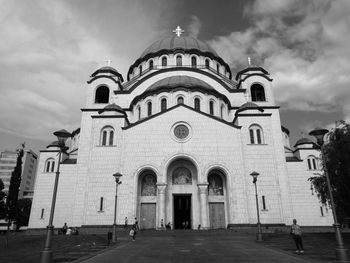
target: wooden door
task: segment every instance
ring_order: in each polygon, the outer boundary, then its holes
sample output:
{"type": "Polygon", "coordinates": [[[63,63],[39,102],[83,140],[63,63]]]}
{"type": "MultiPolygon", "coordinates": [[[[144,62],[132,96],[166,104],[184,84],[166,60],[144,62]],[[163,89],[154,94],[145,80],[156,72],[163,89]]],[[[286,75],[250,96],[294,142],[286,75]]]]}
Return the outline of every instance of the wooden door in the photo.
{"type": "Polygon", "coordinates": [[[225,228],[225,214],[224,203],[209,203],[209,209],[210,223],[210,227],[213,229],[225,228]]]}
{"type": "Polygon", "coordinates": [[[154,203],[141,203],[140,225],[140,228],[143,229],[155,229],[156,225],[156,204],[154,203]]]}

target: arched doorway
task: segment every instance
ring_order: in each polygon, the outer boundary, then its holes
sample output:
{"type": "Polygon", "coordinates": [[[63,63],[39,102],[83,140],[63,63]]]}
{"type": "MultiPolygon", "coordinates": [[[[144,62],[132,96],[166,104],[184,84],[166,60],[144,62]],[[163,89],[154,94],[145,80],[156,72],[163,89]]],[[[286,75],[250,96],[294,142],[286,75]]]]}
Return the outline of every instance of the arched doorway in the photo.
{"type": "Polygon", "coordinates": [[[225,221],[226,216],[225,212],[226,202],[226,178],[224,173],[217,169],[213,169],[215,170],[210,171],[208,175],[208,192],[209,214],[209,224],[212,229],[226,228],[226,219],[225,221]]]}
{"type": "Polygon", "coordinates": [[[157,193],[157,185],[156,187],[157,179],[156,174],[151,170],[144,170],[140,175],[138,179],[138,189],[139,203],[140,225],[140,229],[156,229],[156,215],[157,193]]]}
{"type": "Polygon", "coordinates": [[[167,208],[166,212],[168,216],[168,222],[172,223],[174,229],[193,229],[198,225],[200,220],[199,215],[198,195],[197,184],[198,179],[197,173],[197,169],[193,163],[189,160],[180,158],[175,160],[168,166],[167,173],[167,182],[168,186],[167,197],[167,208]]]}

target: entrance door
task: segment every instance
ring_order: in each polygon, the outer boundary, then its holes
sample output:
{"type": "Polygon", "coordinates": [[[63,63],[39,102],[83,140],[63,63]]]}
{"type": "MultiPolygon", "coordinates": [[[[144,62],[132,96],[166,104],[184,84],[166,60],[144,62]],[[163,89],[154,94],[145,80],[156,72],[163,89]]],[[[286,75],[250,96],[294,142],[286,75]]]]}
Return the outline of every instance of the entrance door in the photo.
{"type": "Polygon", "coordinates": [[[176,229],[183,229],[185,228],[190,229],[191,227],[191,195],[174,195],[174,227],[176,229]]]}
{"type": "Polygon", "coordinates": [[[224,203],[209,203],[209,210],[210,222],[210,226],[212,229],[225,228],[225,222],[224,203]]]}
{"type": "Polygon", "coordinates": [[[141,209],[140,224],[140,228],[143,229],[155,229],[156,223],[155,225],[156,219],[156,204],[154,203],[141,203],[141,209]]]}

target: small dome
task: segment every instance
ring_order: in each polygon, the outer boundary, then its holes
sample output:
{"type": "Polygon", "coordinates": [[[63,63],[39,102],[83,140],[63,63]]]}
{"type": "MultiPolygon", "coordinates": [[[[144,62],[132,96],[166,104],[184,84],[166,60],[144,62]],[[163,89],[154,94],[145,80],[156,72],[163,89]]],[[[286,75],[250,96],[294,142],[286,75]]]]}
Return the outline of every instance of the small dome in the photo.
{"type": "Polygon", "coordinates": [[[125,113],[125,112],[120,106],[115,104],[116,103],[111,103],[113,104],[109,104],[103,108],[103,109],[98,112],[100,114],[104,112],[105,111],[114,111],[112,110],[120,112],[125,113]]]}
{"type": "Polygon", "coordinates": [[[307,138],[303,138],[299,139],[295,144],[294,147],[296,147],[300,145],[307,144],[314,144],[314,143],[311,139],[307,138]]]}
{"type": "Polygon", "coordinates": [[[199,51],[203,53],[211,53],[215,56],[218,57],[218,55],[215,50],[210,47],[209,45],[204,42],[189,36],[178,36],[174,35],[176,36],[167,37],[163,39],[157,41],[152,44],[147,48],[144,51],[141,55],[142,58],[148,54],[156,53],[163,50],[173,51],[180,50],[195,50],[199,51]]]}
{"type": "Polygon", "coordinates": [[[105,66],[96,70],[90,77],[93,78],[100,74],[109,74],[114,75],[114,76],[119,78],[121,81],[122,82],[124,81],[122,75],[114,68],[110,66],[105,66]]]}
{"type": "Polygon", "coordinates": [[[46,148],[59,148],[59,141],[54,141],[50,143],[46,148]]]}
{"type": "Polygon", "coordinates": [[[209,90],[214,90],[210,85],[203,81],[199,79],[193,77],[185,76],[171,76],[173,77],[168,77],[158,81],[151,85],[146,91],[153,91],[157,89],[162,88],[172,89],[178,87],[189,88],[200,87],[209,90]]]}
{"type": "Polygon", "coordinates": [[[256,104],[252,102],[247,102],[243,104],[239,107],[239,109],[252,108],[258,108],[260,107],[256,104]]]}

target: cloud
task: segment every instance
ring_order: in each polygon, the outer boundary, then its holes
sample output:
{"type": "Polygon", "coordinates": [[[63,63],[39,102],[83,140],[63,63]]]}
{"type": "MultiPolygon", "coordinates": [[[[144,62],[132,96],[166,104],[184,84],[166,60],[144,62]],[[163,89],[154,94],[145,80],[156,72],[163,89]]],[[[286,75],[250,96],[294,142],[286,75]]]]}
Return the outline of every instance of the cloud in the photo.
{"type": "Polygon", "coordinates": [[[245,17],[250,18],[251,24],[244,32],[232,32],[225,36],[218,36],[209,43],[224,57],[234,70],[240,70],[247,66],[247,56],[252,57],[252,63],[263,67],[272,73],[275,97],[279,104],[282,104],[284,109],[308,111],[331,112],[342,111],[346,119],[350,119],[350,93],[348,89],[350,85],[350,54],[348,50],[350,43],[350,20],[348,10],[350,10],[350,2],[343,0],[338,1],[324,0],[319,1],[283,0],[268,0],[264,1],[254,1],[245,7],[245,17]]]}
{"type": "Polygon", "coordinates": [[[200,32],[202,24],[200,20],[197,16],[193,15],[192,14],[191,19],[189,26],[187,28],[188,35],[193,37],[196,38],[197,38],[200,32]]]}

